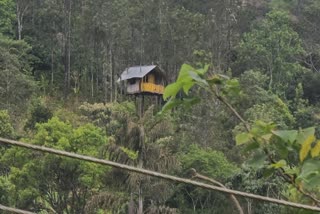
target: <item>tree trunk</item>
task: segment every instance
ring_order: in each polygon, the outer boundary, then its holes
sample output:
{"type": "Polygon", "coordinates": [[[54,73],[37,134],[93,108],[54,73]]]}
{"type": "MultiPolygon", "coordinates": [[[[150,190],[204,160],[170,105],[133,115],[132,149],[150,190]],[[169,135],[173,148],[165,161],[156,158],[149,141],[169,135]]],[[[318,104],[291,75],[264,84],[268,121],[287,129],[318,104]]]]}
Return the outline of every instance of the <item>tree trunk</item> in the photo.
{"type": "Polygon", "coordinates": [[[54,79],[54,51],[52,46],[51,55],[51,91],[53,89],[54,79]]]}
{"type": "Polygon", "coordinates": [[[140,183],[139,185],[139,194],[138,205],[138,209],[137,214],[143,214],[143,200],[142,191],[142,187],[140,183]]]}
{"type": "Polygon", "coordinates": [[[16,0],[16,10],[17,22],[18,40],[20,40],[22,39],[23,21],[23,20],[25,13],[28,9],[29,8],[30,0],[16,0]]]}
{"type": "Polygon", "coordinates": [[[104,98],[104,102],[108,102],[108,77],[107,79],[108,75],[107,68],[108,67],[104,62],[103,65],[103,86],[104,98]]]}
{"type": "Polygon", "coordinates": [[[128,214],[134,214],[135,213],[134,210],[134,204],[133,197],[133,193],[131,193],[130,198],[130,202],[128,208],[128,214]]]}
{"type": "Polygon", "coordinates": [[[64,98],[66,99],[69,93],[70,85],[70,58],[71,58],[70,54],[70,50],[71,26],[71,0],[65,0],[65,10],[67,18],[67,20],[65,23],[65,54],[64,59],[65,57],[64,68],[65,72],[64,79],[64,98]]]}
{"type": "Polygon", "coordinates": [[[94,78],[93,69],[91,66],[91,96],[92,100],[94,96],[94,78]]]}
{"type": "MultiPolygon", "coordinates": [[[[22,25],[21,18],[19,12],[17,13],[17,17],[18,31],[18,40],[21,40],[22,28],[23,26],[22,25]]],[[[18,11],[18,7],[17,5],[17,9],[18,11]]]]}

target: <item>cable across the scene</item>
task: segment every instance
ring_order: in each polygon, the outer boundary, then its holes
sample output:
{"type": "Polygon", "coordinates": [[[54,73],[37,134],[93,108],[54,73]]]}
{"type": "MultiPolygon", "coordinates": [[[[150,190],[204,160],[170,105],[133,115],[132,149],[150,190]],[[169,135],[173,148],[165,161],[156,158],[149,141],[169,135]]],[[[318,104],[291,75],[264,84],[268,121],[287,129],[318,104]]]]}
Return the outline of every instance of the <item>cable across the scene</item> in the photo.
{"type": "Polygon", "coordinates": [[[263,196],[258,195],[239,191],[233,190],[211,185],[205,183],[199,182],[193,180],[182,178],[161,173],[153,171],[135,167],[110,161],[82,155],[68,152],[54,149],[41,146],[34,145],[12,140],[0,138],[0,143],[7,144],[33,150],[43,152],[57,155],[94,163],[109,166],[128,171],[159,178],[175,182],[189,184],[198,187],[204,188],[210,190],[236,195],[249,198],[255,199],[266,202],[275,203],[281,205],[320,212],[320,207],[318,207],[291,202],[263,196]]]}

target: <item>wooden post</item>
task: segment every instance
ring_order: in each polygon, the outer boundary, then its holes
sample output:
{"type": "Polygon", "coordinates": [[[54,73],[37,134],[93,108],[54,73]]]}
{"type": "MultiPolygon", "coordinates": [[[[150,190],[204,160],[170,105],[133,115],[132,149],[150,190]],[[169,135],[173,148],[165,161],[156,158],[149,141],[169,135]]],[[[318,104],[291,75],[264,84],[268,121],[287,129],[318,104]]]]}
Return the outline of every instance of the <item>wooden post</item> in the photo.
{"type": "Polygon", "coordinates": [[[144,113],[144,96],[142,93],[142,97],[141,108],[141,116],[139,117],[142,117],[144,113]]]}

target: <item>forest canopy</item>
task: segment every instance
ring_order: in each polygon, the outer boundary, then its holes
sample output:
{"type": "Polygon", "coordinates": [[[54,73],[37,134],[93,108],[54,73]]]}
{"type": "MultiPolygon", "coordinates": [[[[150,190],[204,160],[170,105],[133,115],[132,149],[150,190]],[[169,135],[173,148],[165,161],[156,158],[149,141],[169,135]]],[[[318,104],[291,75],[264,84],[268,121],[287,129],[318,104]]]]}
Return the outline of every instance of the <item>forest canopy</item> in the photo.
{"type": "MultiPolygon", "coordinates": [[[[63,0],[0,0],[0,137],[85,155],[186,178],[192,178],[191,170],[197,174],[192,179],[209,178],[227,188],[319,207],[320,203],[320,40],[320,0],[219,0],[215,1],[167,0],[63,0]],[[125,81],[119,81],[123,71],[130,66],[154,65],[163,71],[165,87],[163,95],[127,94],[125,81]]],[[[310,212],[244,198],[237,197],[238,208],[228,195],[202,189],[187,184],[177,184],[116,169],[0,144],[0,204],[37,213],[203,213],[246,213],[306,213],[310,212]]]]}

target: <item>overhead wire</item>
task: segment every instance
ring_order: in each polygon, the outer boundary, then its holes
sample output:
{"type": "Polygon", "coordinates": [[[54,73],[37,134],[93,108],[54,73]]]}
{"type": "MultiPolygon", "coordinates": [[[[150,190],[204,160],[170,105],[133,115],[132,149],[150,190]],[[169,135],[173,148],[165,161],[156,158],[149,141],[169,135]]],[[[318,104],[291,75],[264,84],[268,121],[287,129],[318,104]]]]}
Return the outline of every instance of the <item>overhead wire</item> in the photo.
{"type": "Polygon", "coordinates": [[[175,182],[187,184],[206,189],[240,196],[258,200],[266,202],[273,203],[281,205],[286,206],[320,212],[320,207],[313,206],[282,200],[268,197],[239,191],[220,187],[211,185],[205,183],[199,182],[189,179],[182,178],[149,170],[144,169],[122,164],[107,160],[100,159],[92,157],[64,151],[36,145],[26,143],[8,139],[0,138],[0,143],[16,146],[37,151],[41,152],[48,153],[80,160],[102,165],[109,166],[120,169],[141,174],[159,178],[175,182]]]}
{"type": "Polygon", "coordinates": [[[23,214],[35,214],[35,213],[23,210],[10,207],[5,206],[0,204],[0,210],[7,211],[12,213],[23,214]]]}

